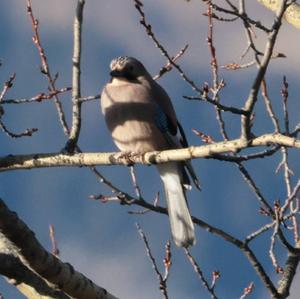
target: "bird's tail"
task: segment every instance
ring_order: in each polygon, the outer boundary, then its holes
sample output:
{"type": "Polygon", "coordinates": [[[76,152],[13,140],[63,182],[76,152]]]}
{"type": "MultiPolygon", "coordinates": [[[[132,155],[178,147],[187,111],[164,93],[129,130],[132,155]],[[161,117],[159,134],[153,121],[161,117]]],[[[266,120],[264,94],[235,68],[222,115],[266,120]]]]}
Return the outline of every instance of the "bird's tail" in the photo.
{"type": "Polygon", "coordinates": [[[179,163],[173,162],[167,162],[169,163],[158,164],[157,167],[164,185],[166,199],[172,235],[175,244],[179,247],[186,247],[194,245],[196,241],[195,236],[194,227],[188,207],[184,191],[182,184],[182,177],[181,172],[182,170],[179,163]]]}

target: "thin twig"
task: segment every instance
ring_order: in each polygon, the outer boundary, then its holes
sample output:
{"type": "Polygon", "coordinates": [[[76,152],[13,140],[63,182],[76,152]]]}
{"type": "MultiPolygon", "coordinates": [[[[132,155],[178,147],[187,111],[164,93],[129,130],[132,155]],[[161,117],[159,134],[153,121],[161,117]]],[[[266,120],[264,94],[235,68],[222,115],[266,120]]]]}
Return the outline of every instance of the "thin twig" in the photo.
{"type": "Polygon", "coordinates": [[[170,273],[170,269],[172,265],[172,263],[171,256],[172,258],[171,249],[171,244],[169,240],[166,242],[165,249],[165,257],[163,261],[164,263],[165,270],[163,278],[164,281],[167,281],[168,278],[170,273]]]}
{"type": "Polygon", "coordinates": [[[49,233],[52,246],[52,254],[58,258],[60,253],[59,248],[58,250],[57,242],[55,236],[55,232],[54,227],[51,223],[49,226],[49,233]]]}
{"type": "MultiPolygon", "coordinates": [[[[211,297],[211,298],[216,299],[218,298],[215,293],[214,289],[215,288],[210,286],[201,269],[199,265],[196,261],[194,257],[191,255],[190,251],[186,248],[184,248],[185,253],[195,272],[199,278],[205,288],[209,293],[211,297]]],[[[212,285],[215,286],[215,284],[212,285]]]]}
{"type": "Polygon", "coordinates": [[[259,201],[262,205],[264,209],[266,209],[269,215],[273,215],[274,213],[272,208],[262,194],[262,193],[249,173],[242,163],[238,162],[236,164],[238,168],[242,174],[244,179],[253,191],[259,201]]]}
{"type": "MultiPolygon", "coordinates": [[[[45,51],[41,43],[41,41],[39,33],[39,22],[34,16],[32,8],[31,0],[27,0],[27,10],[32,26],[33,32],[34,34],[32,39],[35,46],[37,47],[41,61],[42,64],[41,71],[47,78],[50,86],[50,92],[55,92],[57,89],[55,85],[55,82],[57,78],[57,76],[52,77],[50,70],[50,69],[45,51]]],[[[66,120],[65,115],[62,108],[62,105],[59,99],[57,94],[55,95],[54,96],[54,100],[57,112],[58,112],[59,119],[65,133],[68,137],[69,133],[69,129],[66,120]]]]}
{"type": "MultiPolygon", "coordinates": [[[[241,56],[241,59],[243,59],[249,51],[251,48],[254,54],[254,61],[259,67],[260,65],[259,55],[263,55],[263,53],[257,49],[255,44],[254,42],[255,34],[251,27],[251,23],[249,21],[248,15],[247,17],[242,18],[244,29],[245,27],[245,31],[247,42],[247,46],[241,56]]],[[[245,2],[244,0],[240,0],[239,3],[239,14],[243,16],[246,16],[245,6],[245,2]]]]}
{"type": "Polygon", "coordinates": [[[6,127],[1,118],[0,119],[0,127],[4,132],[6,135],[12,138],[20,138],[25,136],[30,137],[31,137],[33,133],[37,132],[39,130],[36,128],[29,128],[24,131],[25,132],[18,133],[14,133],[12,132],[6,127]]]}
{"type": "Polygon", "coordinates": [[[213,271],[212,274],[212,282],[210,287],[213,291],[215,287],[218,280],[221,276],[221,275],[220,271],[213,271]]]}
{"type": "MultiPolygon", "coordinates": [[[[214,45],[213,34],[214,33],[213,28],[213,20],[212,16],[213,12],[213,8],[211,4],[211,1],[208,1],[208,7],[207,11],[208,21],[208,32],[207,41],[211,56],[211,61],[210,63],[212,72],[212,76],[213,86],[211,89],[211,91],[213,94],[212,100],[217,103],[220,101],[219,94],[221,90],[225,85],[222,79],[219,83],[218,64],[216,54],[216,49],[214,45]]],[[[227,133],[225,128],[225,124],[220,107],[221,106],[215,105],[215,108],[216,118],[219,124],[221,136],[222,136],[224,140],[229,140],[229,137],[227,133]]]]}
{"type": "MultiPolygon", "coordinates": [[[[284,177],[287,190],[287,197],[289,198],[293,197],[292,194],[292,189],[291,176],[293,173],[289,165],[288,156],[288,149],[285,147],[281,147],[282,157],[282,161],[279,165],[279,167],[282,166],[284,171],[284,177]]],[[[281,89],[281,93],[283,105],[284,118],[285,128],[285,134],[289,134],[290,130],[289,125],[288,102],[288,95],[289,97],[288,88],[288,83],[285,76],[283,78],[283,85],[281,89]]],[[[293,216],[292,219],[294,236],[295,244],[297,244],[300,239],[299,236],[299,225],[297,217],[293,216]]],[[[292,213],[295,209],[293,200],[289,200],[289,206],[292,213]]],[[[283,209],[286,210],[286,204],[283,209]]]]}
{"type": "Polygon", "coordinates": [[[133,185],[135,192],[136,195],[139,200],[142,197],[141,192],[141,190],[137,182],[134,166],[130,166],[130,173],[133,185]]]}
{"type": "Polygon", "coordinates": [[[264,284],[265,286],[270,292],[274,298],[280,298],[278,294],[277,290],[272,281],[268,275],[265,271],[262,265],[257,259],[257,258],[253,252],[248,246],[249,245],[245,245],[244,249],[244,253],[247,257],[255,270],[264,284]]]}
{"type": "Polygon", "coordinates": [[[276,241],[276,236],[278,235],[280,227],[280,210],[281,208],[278,202],[277,203],[276,201],[274,210],[275,212],[275,224],[273,232],[271,238],[270,248],[269,251],[269,255],[271,259],[273,265],[276,271],[276,273],[282,273],[283,271],[283,270],[279,265],[276,256],[274,252],[276,241]]]}
{"type": "Polygon", "coordinates": [[[241,135],[243,139],[247,142],[251,136],[251,119],[250,117],[253,112],[253,110],[257,101],[257,95],[263,79],[271,58],[277,37],[279,30],[281,26],[281,22],[285,11],[288,6],[287,4],[288,0],[283,0],[275,20],[273,24],[271,33],[269,34],[268,41],[265,48],[264,55],[260,64],[257,74],[253,83],[249,94],[244,106],[244,110],[249,112],[251,114],[246,116],[242,116],[242,120],[241,135]]]}
{"type": "MultiPolygon", "coordinates": [[[[275,287],[261,264],[257,259],[257,258],[253,252],[246,243],[243,242],[222,230],[215,227],[211,225],[196,217],[192,217],[193,222],[209,232],[220,237],[238,248],[242,250],[242,251],[248,259],[249,261],[256,271],[258,275],[265,285],[270,291],[274,295],[278,295],[275,287]]],[[[153,205],[142,199],[138,200],[123,192],[122,195],[130,199],[130,205],[137,205],[156,212],[163,214],[167,214],[167,209],[157,205],[153,205]]],[[[119,189],[109,183],[110,187],[113,188],[114,192],[118,191],[119,189]]]]}
{"type": "MultiPolygon", "coordinates": [[[[143,210],[133,211],[128,211],[129,214],[136,215],[143,215],[149,212],[151,212],[151,210],[149,209],[141,209],[143,210]]],[[[160,192],[157,192],[153,202],[153,205],[156,206],[158,205],[160,198],[160,192]]],[[[142,198],[139,199],[143,200],[142,198]]]]}
{"type": "Polygon", "coordinates": [[[226,64],[220,67],[223,68],[227,70],[236,70],[248,68],[253,66],[257,63],[254,61],[254,60],[247,63],[243,64],[233,63],[226,64]]]}
{"type": "MultiPolygon", "coordinates": [[[[158,74],[153,77],[153,80],[157,80],[161,78],[164,74],[172,70],[173,68],[172,64],[168,61],[166,65],[161,68],[158,74]]],[[[188,47],[188,45],[185,45],[175,56],[171,58],[173,62],[176,62],[186,51],[188,47]]]]}
{"type": "Polygon", "coordinates": [[[282,100],[283,106],[284,118],[285,128],[285,132],[288,136],[289,132],[289,117],[287,105],[289,93],[288,92],[288,83],[285,76],[283,78],[283,85],[281,89],[282,100]]]}
{"type": "Polygon", "coordinates": [[[8,91],[13,85],[13,81],[14,81],[16,77],[16,73],[12,74],[14,75],[11,75],[9,79],[5,82],[2,90],[0,94],[0,102],[3,103],[3,100],[5,96],[8,91]]]}
{"type": "Polygon", "coordinates": [[[240,299],[244,299],[249,295],[251,294],[254,288],[254,284],[252,281],[244,290],[244,291],[241,297],[240,298],[240,299]]]}
{"type": "Polygon", "coordinates": [[[206,97],[206,98],[195,96],[183,96],[183,98],[190,100],[198,100],[205,101],[212,104],[220,110],[230,112],[234,114],[243,115],[247,115],[247,112],[242,109],[237,108],[230,106],[226,106],[213,99],[206,97]]]}
{"type": "Polygon", "coordinates": [[[100,99],[101,95],[102,94],[97,94],[97,95],[85,97],[81,97],[79,100],[79,101],[84,102],[91,101],[95,100],[100,99]]]}
{"type": "Polygon", "coordinates": [[[250,18],[246,13],[242,14],[241,14],[237,8],[230,10],[222,7],[214,3],[212,3],[214,10],[227,14],[233,15],[243,20],[246,19],[250,24],[259,29],[267,33],[271,31],[271,30],[266,27],[262,25],[260,21],[256,21],[250,18]]]}
{"type": "Polygon", "coordinates": [[[135,4],[135,6],[140,15],[140,24],[145,28],[147,35],[151,38],[155,45],[160,51],[162,54],[168,61],[179,73],[183,80],[187,82],[191,87],[194,91],[196,91],[201,94],[203,94],[203,91],[187,76],[180,66],[173,61],[172,58],[167,51],[162,45],[157,38],[152,30],[152,26],[146,21],[146,17],[144,12],[143,9],[143,3],[139,0],[133,0],[135,4]]]}
{"type": "Polygon", "coordinates": [[[159,288],[164,298],[167,299],[169,298],[167,288],[167,284],[166,284],[168,276],[169,275],[165,275],[165,279],[162,275],[159,270],[155,259],[152,253],[147,239],[143,231],[138,223],[136,223],[136,226],[139,234],[145,245],[147,254],[151,262],[153,268],[156,274],[160,285],[159,284],[159,288]]]}
{"type": "MultiPolygon", "coordinates": [[[[4,110],[2,106],[2,105],[0,107],[0,127],[4,133],[8,136],[12,138],[20,138],[26,136],[27,136],[31,137],[33,133],[37,132],[38,130],[37,128],[33,128],[27,129],[23,132],[19,133],[14,133],[10,131],[4,123],[2,119],[3,113],[4,115],[4,110]]],[[[11,75],[9,79],[5,82],[2,90],[0,94],[0,104],[2,104],[4,104],[4,98],[9,89],[12,88],[14,80],[15,80],[16,76],[15,72],[13,75],[11,75]]]]}
{"type": "MultiPolygon", "coordinates": [[[[287,197],[290,198],[292,197],[292,189],[291,176],[292,172],[289,165],[288,156],[288,151],[286,147],[282,147],[281,149],[283,158],[282,163],[284,170],[284,177],[287,190],[287,197]]],[[[293,219],[292,220],[294,231],[294,238],[296,244],[299,240],[299,227],[297,218],[295,216],[291,218],[293,219]]],[[[292,211],[295,209],[294,206],[293,200],[291,200],[290,203],[290,210],[292,211]]]]}
{"type": "Polygon", "coordinates": [[[35,96],[30,98],[14,99],[5,99],[0,103],[3,104],[22,104],[38,102],[39,103],[45,100],[49,100],[53,98],[56,95],[70,91],[73,88],[69,87],[65,87],[54,91],[49,92],[48,94],[44,93],[40,93],[35,96]]]}
{"type": "Polygon", "coordinates": [[[275,115],[275,113],[270,99],[268,94],[266,81],[267,80],[263,79],[261,85],[261,92],[264,99],[267,110],[268,113],[273,123],[275,131],[275,133],[279,133],[280,132],[280,128],[278,119],[275,115]]]}
{"type": "Polygon", "coordinates": [[[263,226],[257,230],[248,235],[245,239],[245,243],[249,243],[253,240],[257,238],[258,236],[267,231],[274,226],[276,222],[274,221],[271,223],[267,224],[263,226]]]}
{"type": "Polygon", "coordinates": [[[293,189],[290,194],[285,201],[284,205],[282,207],[282,213],[284,213],[287,209],[292,201],[296,198],[298,193],[300,189],[300,178],[297,183],[293,189]]]}

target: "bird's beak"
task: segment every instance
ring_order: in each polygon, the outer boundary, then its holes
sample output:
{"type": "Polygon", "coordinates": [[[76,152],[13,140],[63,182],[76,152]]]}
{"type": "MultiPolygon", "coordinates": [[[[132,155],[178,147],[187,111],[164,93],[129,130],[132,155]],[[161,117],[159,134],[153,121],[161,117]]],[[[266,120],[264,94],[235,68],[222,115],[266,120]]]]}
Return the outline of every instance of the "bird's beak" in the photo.
{"type": "Polygon", "coordinates": [[[111,77],[122,77],[123,75],[123,73],[119,70],[112,70],[110,73],[111,77]]]}

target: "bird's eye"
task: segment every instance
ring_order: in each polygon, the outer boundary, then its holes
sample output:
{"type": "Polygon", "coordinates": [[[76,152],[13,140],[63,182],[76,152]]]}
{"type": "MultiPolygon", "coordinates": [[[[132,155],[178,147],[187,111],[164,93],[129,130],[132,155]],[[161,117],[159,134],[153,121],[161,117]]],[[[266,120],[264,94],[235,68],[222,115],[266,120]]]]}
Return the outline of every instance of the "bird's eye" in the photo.
{"type": "Polygon", "coordinates": [[[132,71],[134,70],[134,68],[131,64],[129,67],[129,71],[133,72],[132,71]]]}

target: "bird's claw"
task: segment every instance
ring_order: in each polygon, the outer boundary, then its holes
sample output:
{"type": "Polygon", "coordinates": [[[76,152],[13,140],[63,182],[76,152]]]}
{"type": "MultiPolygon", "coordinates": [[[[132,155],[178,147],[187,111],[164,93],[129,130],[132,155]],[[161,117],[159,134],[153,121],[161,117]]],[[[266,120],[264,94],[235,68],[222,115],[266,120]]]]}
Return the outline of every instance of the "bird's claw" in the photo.
{"type": "Polygon", "coordinates": [[[124,151],[120,152],[116,154],[115,155],[115,159],[118,160],[122,159],[126,159],[127,163],[128,166],[132,166],[136,163],[135,162],[133,158],[141,154],[137,153],[139,152],[129,151],[124,151]]]}

